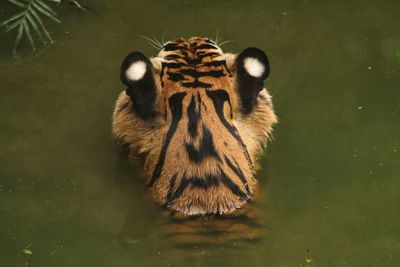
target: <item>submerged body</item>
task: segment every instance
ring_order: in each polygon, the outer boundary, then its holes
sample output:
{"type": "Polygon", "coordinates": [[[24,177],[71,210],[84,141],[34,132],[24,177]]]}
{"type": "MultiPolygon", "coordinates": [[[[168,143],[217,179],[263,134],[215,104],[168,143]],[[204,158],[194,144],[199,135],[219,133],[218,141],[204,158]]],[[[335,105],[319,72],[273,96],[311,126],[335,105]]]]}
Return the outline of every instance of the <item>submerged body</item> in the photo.
{"type": "Polygon", "coordinates": [[[141,155],[144,159],[144,168],[151,194],[157,202],[184,215],[221,214],[233,213],[251,199],[255,192],[257,183],[254,165],[277,120],[273,110],[270,95],[262,86],[269,73],[269,64],[264,52],[256,48],[248,48],[238,55],[224,53],[212,40],[196,37],[186,40],[180,39],[166,43],[156,57],[149,59],[139,52],[133,52],[126,57],[121,67],[121,80],[128,87],[120,95],[117,101],[113,117],[113,134],[123,143],[129,146],[132,155],[141,155]]]}

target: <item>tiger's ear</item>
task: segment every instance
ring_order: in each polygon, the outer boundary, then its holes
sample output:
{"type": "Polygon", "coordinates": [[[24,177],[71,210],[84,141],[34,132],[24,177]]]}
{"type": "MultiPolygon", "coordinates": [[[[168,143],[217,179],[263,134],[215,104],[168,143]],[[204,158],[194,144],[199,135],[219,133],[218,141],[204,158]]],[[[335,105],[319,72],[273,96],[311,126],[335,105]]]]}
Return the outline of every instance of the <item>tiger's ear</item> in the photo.
{"type": "Polygon", "coordinates": [[[270,68],[268,59],[265,53],[260,49],[252,47],[249,47],[237,55],[236,59],[233,65],[236,78],[236,84],[238,92],[241,102],[242,111],[245,115],[251,112],[256,102],[258,94],[264,87],[263,83],[266,79],[270,72],[270,68]]]}
{"type": "Polygon", "coordinates": [[[155,108],[155,103],[157,95],[157,91],[155,83],[152,63],[146,56],[139,52],[135,51],[126,56],[122,64],[121,69],[120,78],[123,84],[127,86],[126,93],[131,99],[133,103],[133,107],[136,113],[143,118],[153,117],[156,113],[155,108]]]}

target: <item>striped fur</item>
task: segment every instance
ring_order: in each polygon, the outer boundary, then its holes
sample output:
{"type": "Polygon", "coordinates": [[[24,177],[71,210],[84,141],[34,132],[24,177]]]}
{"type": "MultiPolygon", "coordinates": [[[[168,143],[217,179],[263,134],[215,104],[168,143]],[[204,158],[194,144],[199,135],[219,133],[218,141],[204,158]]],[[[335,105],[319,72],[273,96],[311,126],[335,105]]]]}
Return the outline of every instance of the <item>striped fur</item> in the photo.
{"type": "MultiPolygon", "coordinates": [[[[272,130],[272,126],[277,122],[268,92],[262,88],[262,79],[253,82],[252,77],[244,79],[241,74],[236,55],[223,53],[221,49],[209,39],[194,37],[187,40],[181,39],[167,42],[157,56],[147,61],[143,58],[147,65],[149,76],[144,76],[143,81],[130,81],[121,74],[121,79],[128,87],[118,98],[113,116],[113,134],[123,143],[129,146],[132,155],[141,155],[144,160],[144,169],[151,194],[155,201],[184,216],[212,214],[228,214],[233,213],[251,199],[256,191],[255,163],[272,130]],[[247,87],[259,85],[260,89],[247,92],[247,87]]],[[[134,54],[123,67],[133,60],[142,60],[140,55],[134,54]]]]}

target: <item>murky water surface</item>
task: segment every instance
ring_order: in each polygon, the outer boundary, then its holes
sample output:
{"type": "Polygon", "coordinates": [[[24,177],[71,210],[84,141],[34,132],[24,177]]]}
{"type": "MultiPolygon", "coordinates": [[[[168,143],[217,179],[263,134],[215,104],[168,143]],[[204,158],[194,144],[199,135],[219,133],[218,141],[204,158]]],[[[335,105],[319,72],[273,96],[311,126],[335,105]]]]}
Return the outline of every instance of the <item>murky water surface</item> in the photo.
{"type": "MultiPolygon", "coordinates": [[[[98,11],[98,15],[62,8],[60,14],[64,24],[51,28],[57,44],[31,57],[9,60],[10,44],[14,36],[8,35],[0,49],[0,253],[2,266],[247,266],[400,266],[400,58],[395,56],[400,50],[400,3],[396,1],[198,1],[92,1],[84,1],[98,11]],[[138,169],[130,165],[110,135],[111,114],[116,97],[123,88],[119,81],[119,67],[124,56],[134,49],[151,55],[156,52],[139,34],[161,37],[166,30],[165,39],[195,35],[214,37],[217,29],[222,38],[235,41],[224,46],[224,50],[238,52],[249,46],[264,48],[270,58],[272,72],[266,84],[273,96],[280,123],[276,129],[274,139],[261,162],[259,207],[258,214],[262,223],[262,240],[251,242],[230,240],[207,247],[175,248],[157,228],[162,212],[147,199],[145,187],[138,175],[138,169]],[[26,255],[22,251],[27,245],[34,255],[26,255]]],[[[21,47],[20,54],[27,54],[28,48],[21,47]]]]}

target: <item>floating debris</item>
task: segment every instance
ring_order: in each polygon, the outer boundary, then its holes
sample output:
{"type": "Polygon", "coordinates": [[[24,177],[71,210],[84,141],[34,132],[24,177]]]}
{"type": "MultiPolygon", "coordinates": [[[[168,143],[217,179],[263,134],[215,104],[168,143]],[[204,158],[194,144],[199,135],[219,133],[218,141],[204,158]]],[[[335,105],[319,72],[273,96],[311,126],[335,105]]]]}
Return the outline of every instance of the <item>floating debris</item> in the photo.
{"type": "Polygon", "coordinates": [[[22,250],[24,254],[28,255],[32,255],[33,254],[31,250],[29,249],[24,249],[22,250]]]}
{"type": "Polygon", "coordinates": [[[307,267],[309,267],[313,261],[314,260],[310,257],[306,256],[305,259],[306,264],[307,262],[307,267]]]}
{"type": "Polygon", "coordinates": [[[22,252],[26,255],[33,255],[33,252],[29,249],[32,245],[33,244],[28,244],[23,250],[22,248],[22,252]]]}

